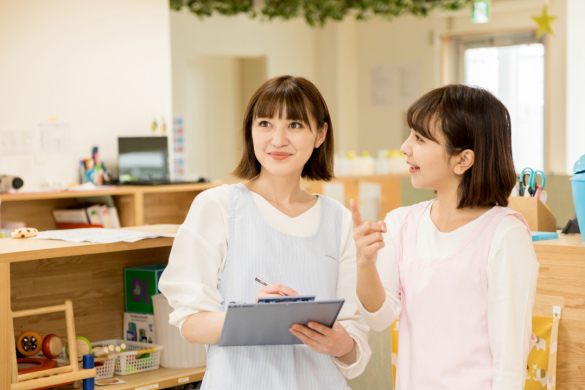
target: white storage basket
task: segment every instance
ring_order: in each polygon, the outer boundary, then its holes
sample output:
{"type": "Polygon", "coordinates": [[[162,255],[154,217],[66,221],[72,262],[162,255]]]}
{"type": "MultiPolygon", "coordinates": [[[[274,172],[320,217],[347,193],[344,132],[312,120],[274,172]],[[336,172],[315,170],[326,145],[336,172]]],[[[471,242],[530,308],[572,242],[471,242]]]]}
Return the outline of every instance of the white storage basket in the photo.
{"type": "MultiPolygon", "coordinates": [[[[117,354],[111,354],[108,359],[103,361],[94,363],[94,366],[96,370],[96,375],[95,380],[105,379],[113,377],[114,373],[115,363],[117,354]]],[[[63,348],[57,360],[58,363],[62,365],[69,365],[70,363],[64,348],[63,348]]],[[[92,347],[94,346],[92,343],[92,347]]]]}
{"type": "Polygon", "coordinates": [[[117,346],[123,343],[126,344],[126,352],[118,352],[115,361],[114,375],[128,375],[157,369],[159,368],[160,358],[160,354],[163,346],[159,345],[132,341],[120,340],[106,340],[91,344],[94,346],[103,346],[112,345],[117,346]],[[152,348],[157,348],[156,351],[147,353],[142,355],[138,355],[132,351],[134,351],[152,348]]]}

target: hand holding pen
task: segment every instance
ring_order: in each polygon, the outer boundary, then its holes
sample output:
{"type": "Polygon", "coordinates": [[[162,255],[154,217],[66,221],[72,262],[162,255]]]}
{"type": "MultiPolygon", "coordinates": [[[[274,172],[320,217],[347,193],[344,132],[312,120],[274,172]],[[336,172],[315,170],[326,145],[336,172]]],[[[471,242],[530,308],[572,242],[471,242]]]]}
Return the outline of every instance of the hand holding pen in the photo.
{"type": "Polygon", "coordinates": [[[255,281],[263,285],[256,297],[256,302],[259,298],[275,296],[295,296],[300,294],[294,290],[287,286],[280,284],[271,284],[257,277],[256,276],[255,281]]]}

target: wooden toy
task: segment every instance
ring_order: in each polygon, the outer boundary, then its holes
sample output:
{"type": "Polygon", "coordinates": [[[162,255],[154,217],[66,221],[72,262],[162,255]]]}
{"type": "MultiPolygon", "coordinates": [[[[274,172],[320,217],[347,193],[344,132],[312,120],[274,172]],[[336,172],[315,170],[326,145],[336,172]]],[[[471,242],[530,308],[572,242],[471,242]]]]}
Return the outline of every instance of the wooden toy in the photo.
{"type": "Polygon", "coordinates": [[[16,348],[20,354],[26,357],[35,355],[41,351],[43,339],[38,332],[31,330],[27,330],[19,335],[16,342],[16,348]]]}
{"type": "Polygon", "coordinates": [[[23,374],[45,370],[57,367],[57,361],[48,359],[38,358],[17,358],[18,370],[18,374],[23,374]]]}
{"type": "Polygon", "coordinates": [[[11,237],[16,239],[25,238],[35,237],[38,233],[38,230],[35,228],[21,228],[17,229],[14,229],[11,234],[11,237]]]}
{"type": "MultiPolygon", "coordinates": [[[[92,346],[89,340],[86,338],[82,336],[76,336],[76,349],[77,353],[76,354],[72,354],[73,356],[77,355],[77,360],[80,361],[84,355],[91,354],[92,352],[92,346]]],[[[69,342],[66,347],[66,352],[67,356],[71,359],[71,356],[69,352],[69,342]]]]}
{"type": "MultiPolygon", "coordinates": [[[[18,364],[16,356],[16,343],[14,338],[10,338],[11,341],[12,359],[11,375],[12,389],[26,390],[51,387],[70,382],[95,377],[96,373],[95,368],[91,369],[81,369],[75,360],[71,361],[69,365],[39,371],[23,373],[18,373],[18,364]]],[[[40,315],[61,312],[65,312],[65,316],[67,332],[67,338],[69,342],[70,350],[72,356],[77,356],[77,345],[76,341],[72,302],[68,300],[62,305],[53,306],[34,309],[17,311],[12,311],[11,314],[12,319],[36,315],[40,315]]],[[[9,334],[14,333],[14,328],[13,321],[9,321],[9,334]]]]}
{"type": "Polygon", "coordinates": [[[62,348],[62,341],[57,335],[53,334],[48,334],[44,339],[42,343],[42,349],[43,355],[49,359],[54,359],[58,358],[62,348]]]}

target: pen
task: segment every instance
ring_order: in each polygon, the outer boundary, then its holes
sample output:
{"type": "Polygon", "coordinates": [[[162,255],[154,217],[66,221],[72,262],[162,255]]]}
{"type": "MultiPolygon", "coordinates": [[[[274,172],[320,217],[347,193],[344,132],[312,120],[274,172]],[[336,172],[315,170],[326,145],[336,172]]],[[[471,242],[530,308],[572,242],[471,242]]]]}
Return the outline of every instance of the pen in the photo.
{"type": "MultiPolygon", "coordinates": [[[[265,286],[267,286],[270,284],[265,281],[257,277],[255,277],[255,281],[256,281],[261,284],[265,286]]],[[[279,291],[278,293],[282,296],[286,296],[287,295],[279,291]]]]}

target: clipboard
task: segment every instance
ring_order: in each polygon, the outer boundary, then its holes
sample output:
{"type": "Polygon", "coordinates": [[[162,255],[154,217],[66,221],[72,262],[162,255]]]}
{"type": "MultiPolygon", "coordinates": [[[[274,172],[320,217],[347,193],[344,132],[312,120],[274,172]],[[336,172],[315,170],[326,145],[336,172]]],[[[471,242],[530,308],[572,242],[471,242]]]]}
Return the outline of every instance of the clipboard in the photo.
{"type": "Polygon", "coordinates": [[[272,345],[287,345],[302,344],[302,341],[292,334],[289,330],[293,324],[307,325],[311,321],[317,322],[332,327],[344,303],[345,299],[315,301],[313,296],[286,296],[280,297],[260,299],[257,304],[231,302],[228,307],[218,346],[249,346],[272,345]]]}

